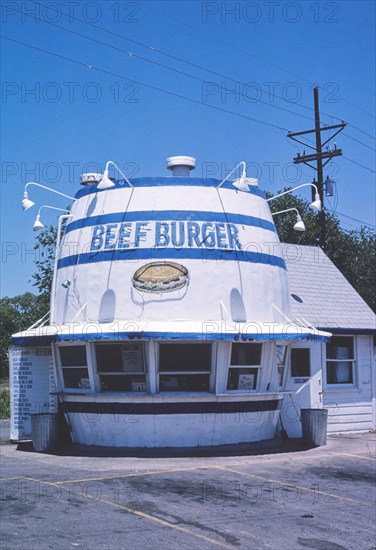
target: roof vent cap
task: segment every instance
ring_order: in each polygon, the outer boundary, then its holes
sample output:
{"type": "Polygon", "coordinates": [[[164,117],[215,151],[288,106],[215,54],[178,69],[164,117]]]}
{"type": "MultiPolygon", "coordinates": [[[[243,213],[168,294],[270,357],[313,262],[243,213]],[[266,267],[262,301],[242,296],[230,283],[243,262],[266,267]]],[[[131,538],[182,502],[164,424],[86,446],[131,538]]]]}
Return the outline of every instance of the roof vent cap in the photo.
{"type": "Polygon", "coordinates": [[[167,158],[167,169],[171,170],[173,176],[189,176],[191,170],[195,169],[196,165],[196,160],[194,157],[186,156],[175,156],[167,158]]]}
{"type": "Polygon", "coordinates": [[[100,182],[103,177],[103,174],[97,173],[84,173],[80,175],[80,184],[84,186],[90,186],[95,185],[100,182]]]}

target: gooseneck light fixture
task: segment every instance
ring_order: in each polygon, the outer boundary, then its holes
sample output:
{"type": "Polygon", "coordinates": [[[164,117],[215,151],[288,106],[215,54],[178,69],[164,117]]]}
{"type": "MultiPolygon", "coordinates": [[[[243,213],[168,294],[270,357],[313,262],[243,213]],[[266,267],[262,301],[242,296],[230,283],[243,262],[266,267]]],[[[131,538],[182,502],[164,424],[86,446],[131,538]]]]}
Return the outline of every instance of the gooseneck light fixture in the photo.
{"type": "Polygon", "coordinates": [[[273,216],[291,211],[295,211],[297,215],[296,222],[294,226],[293,225],[294,230],[302,232],[304,232],[306,228],[304,223],[299,213],[299,211],[295,208],[291,208],[277,212],[271,214],[273,216]]]}
{"type": "Polygon", "coordinates": [[[56,190],[35,182],[29,182],[25,185],[24,192],[22,203],[22,207],[24,211],[25,211],[32,207],[35,203],[31,200],[29,199],[28,195],[27,188],[31,185],[37,186],[62,196],[71,200],[74,200],[74,197],[69,196],[56,190]]]}
{"type": "Polygon", "coordinates": [[[69,212],[67,209],[63,209],[46,205],[44,205],[39,208],[33,227],[34,232],[41,230],[45,228],[44,224],[42,223],[40,219],[41,211],[43,208],[50,209],[54,210],[68,213],[69,212]]]}
{"type": "Polygon", "coordinates": [[[115,184],[109,177],[109,165],[110,165],[114,166],[121,175],[127,184],[131,187],[133,187],[133,186],[125,175],[117,164],[112,161],[108,161],[106,164],[105,170],[102,178],[99,183],[97,187],[99,190],[107,189],[111,188],[115,186],[115,184]]]}
{"type": "Polygon", "coordinates": [[[242,172],[240,178],[236,179],[232,182],[232,185],[239,190],[245,192],[249,192],[249,185],[258,185],[257,179],[253,178],[247,178],[246,169],[246,162],[242,161],[225,177],[217,187],[218,188],[222,186],[239,167],[242,166],[242,172]]]}
{"type": "Polygon", "coordinates": [[[318,189],[316,185],[312,183],[306,183],[298,186],[294,188],[278,194],[274,196],[267,199],[266,198],[266,202],[272,201],[273,200],[284,195],[291,193],[296,190],[303,187],[308,186],[312,186],[315,190],[315,199],[310,205],[311,208],[316,211],[321,211],[322,206],[321,203],[320,196],[318,192],[318,189]]]}

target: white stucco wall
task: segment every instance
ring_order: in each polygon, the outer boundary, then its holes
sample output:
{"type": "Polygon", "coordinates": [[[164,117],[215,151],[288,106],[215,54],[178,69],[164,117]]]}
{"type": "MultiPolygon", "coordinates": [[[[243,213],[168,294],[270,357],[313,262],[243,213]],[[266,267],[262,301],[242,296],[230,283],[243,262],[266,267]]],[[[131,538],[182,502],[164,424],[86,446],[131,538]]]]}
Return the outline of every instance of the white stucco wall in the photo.
{"type": "Polygon", "coordinates": [[[239,192],[234,188],[207,186],[199,182],[180,186],[173,182],[178,178],[161,178],[161,185],[115,188],[79,197],[72,206],[72,218],[68,224],[68,232],[64,235],[59,253],[58,271],[56,276],[54,321],[58,323],[81,322],[97,322],[159,320],[262,321],[285,323],[290,314],[290,304],[287,275],[280,245],[268,204],[263,197],[256,194],[239,192]],[[140,268],[158,260],[178,263],[188,270],[187,283],[180,288],[167,292],[147,292],[138,290],[133,283],[134,274],[140,268]],[[185,228],[181,246],[174,244],[172,227],[185,228]],[[127,236],[120,237],[121,228],[126,225],[127,236]],[[191,236],[196,231],[200,232],[196,239],[191,236]],[[61,286],[67,280],[70,286],[61,286]]]}

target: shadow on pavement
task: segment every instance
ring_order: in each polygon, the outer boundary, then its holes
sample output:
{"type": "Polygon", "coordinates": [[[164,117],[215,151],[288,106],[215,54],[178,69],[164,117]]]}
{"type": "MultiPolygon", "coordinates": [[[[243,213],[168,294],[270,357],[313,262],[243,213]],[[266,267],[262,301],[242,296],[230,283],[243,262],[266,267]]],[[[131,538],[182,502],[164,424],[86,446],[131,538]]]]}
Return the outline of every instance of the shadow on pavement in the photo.
{"type": "MultiPolygon", "coordinates": [[[[265,441],[253,443],[246,443],[206,447],[139,448],[113,447],[105,447],[66,443],[48,454],[59,456],[102,457],[126,457],[149,458],[204,457],[218,457],[264,455],[277,454],[306,451],[310,448],[302,439],[290,439],[282,442],[279,438],[265,441]]],[[[17,451],[28,452],[34,452],[32,441],[18,443],[17,451]]]]}

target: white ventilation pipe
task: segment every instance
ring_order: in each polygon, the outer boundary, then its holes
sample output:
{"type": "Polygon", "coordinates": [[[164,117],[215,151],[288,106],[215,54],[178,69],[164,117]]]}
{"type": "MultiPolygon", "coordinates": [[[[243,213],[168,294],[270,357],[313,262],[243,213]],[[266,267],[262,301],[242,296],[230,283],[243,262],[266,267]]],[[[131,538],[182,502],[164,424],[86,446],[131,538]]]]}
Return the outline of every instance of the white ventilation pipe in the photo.
{"type": "Polygon", "coordinates": [[[190,175],[191,170],[195,169],[196,165],[196,159],[192,157],[188,156],[175,156],[167,158],[167,169],[171,170],[173,176],[177,176],[186,177],[190,175]]]}

